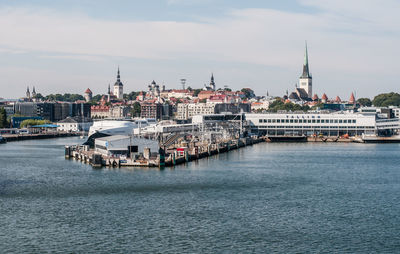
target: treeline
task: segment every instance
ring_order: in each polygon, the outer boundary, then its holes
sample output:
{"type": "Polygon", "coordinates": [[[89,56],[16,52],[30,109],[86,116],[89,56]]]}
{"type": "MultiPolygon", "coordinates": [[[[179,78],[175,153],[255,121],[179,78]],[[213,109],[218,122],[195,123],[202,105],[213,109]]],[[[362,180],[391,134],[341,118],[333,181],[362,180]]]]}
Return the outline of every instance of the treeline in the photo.
{"type": "Polygon", "coordinates": [[[383,93],[376,96],[374,98],[372,101],[368,98],[361,98],[357,100],[357,103],[362,106],[368,106],[366,107],[372,106],[381,107],[396,106],[400,106],[400,94],[392,92],[390,93],[383,93]]]}
{"type": "Polygon", "coordinates": [[[40,99],[48,101],[61,101],[70,102],[74,102],[78,100],[85,100],[84,96],[83,96],[79,94],[74,94],[67,93],[63,94],[50,94],[46,96],[45,97],[41,96],[43,98],[38,98],[40,99]]]}
{"type": "Polygon", "coordinates": [[[304,106],[289,102],[290,103],[284,103],[281,99],[277,99],[269,105],[268,111],[271,112],[276,112],[280,110],[293,111],[307,111],[311,109],[309,106],[305,105],[304,106]]]}
{"type": "Polygon", "coordinates": [[[20,128],[23,128],[37,125],[50,124],[51,122],[47,120],[38,120],[32,119],[28,119],[23,121],[22,121],[20,125],[20,128]]]}
{"type": "Polygon", "coordinates": [[[400,94],[392,92],[390,93],[386,93],[375,96],[372,102],[373,105],[379,107],[396,106],[400,106],[400,94]]]}
{"type": "Polygon", "coordinates": [[[0,128],[8,128],[9,124],[8,120],[7,119],[7,114],[5,109],[3,108],[5,107],[0,107],[0,128]]]}

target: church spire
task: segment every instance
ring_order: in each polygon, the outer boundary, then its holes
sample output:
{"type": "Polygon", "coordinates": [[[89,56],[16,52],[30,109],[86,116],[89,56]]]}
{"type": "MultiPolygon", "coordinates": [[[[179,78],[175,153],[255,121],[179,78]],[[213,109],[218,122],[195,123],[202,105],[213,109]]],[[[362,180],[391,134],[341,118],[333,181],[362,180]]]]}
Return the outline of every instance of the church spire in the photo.
{"type": "Polygon", "coordinates": [[[29,86],[27,86],[26,94],[26,98],[30,99],[30,95],[29,86]]]}
{"type": "Polygon", "coordinates": [[[212,90],[216,90],[214,79],[213,73],[212,73],[210,82],[210,86],[212,90]]]}
{"type": "Polygon", "coordinates": [[[119,67],[118,65],[117,77],[117,81],[120,82],[120,72],[119,67]]]}
{"type": "Polygon", "coordinates": [[[303,69],[302,78],[311,78],[311,76],[309,72],[308,54],[307,43],[307,41],[305,44],[305,49],[304,60],[303,69]]]}

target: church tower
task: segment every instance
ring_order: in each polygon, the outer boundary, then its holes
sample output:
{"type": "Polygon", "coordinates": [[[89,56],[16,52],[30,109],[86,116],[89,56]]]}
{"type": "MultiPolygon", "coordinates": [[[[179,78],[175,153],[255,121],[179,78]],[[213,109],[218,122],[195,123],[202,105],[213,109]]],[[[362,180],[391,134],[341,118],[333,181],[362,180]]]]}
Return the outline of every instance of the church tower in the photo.
{"type": "Polygon", "coordinates": [[[305,47],[305,51],[303,68],[303,72],[300,78],[299,79],[300,88],[305,90],[304,91],[308,94],[308,98],[312,98],[312,77],[309,72],[308,54],[307,45],[306,43],[305,47]]]}
{"type": "Polygon", "coordinates": [[[117,99],[123,99],[123,85],[121,81],[120,80],[120,71],[118,66],[117,79],[117,80],[114,85],[114,95],[115,95],[117,99]]]}
{"type": "Polygon", "coordinates": [[[216,86],[215,85],[213,73],[212,72],[210,83],[210,88],[215,91],[216,90],[216,86]]]}
{"type": "Polygon", "coordinates": [[[28,85],[26,92],[26,98],[29,99],[31,98],[30,91],[29,92],[29,87],[28,85]]]}

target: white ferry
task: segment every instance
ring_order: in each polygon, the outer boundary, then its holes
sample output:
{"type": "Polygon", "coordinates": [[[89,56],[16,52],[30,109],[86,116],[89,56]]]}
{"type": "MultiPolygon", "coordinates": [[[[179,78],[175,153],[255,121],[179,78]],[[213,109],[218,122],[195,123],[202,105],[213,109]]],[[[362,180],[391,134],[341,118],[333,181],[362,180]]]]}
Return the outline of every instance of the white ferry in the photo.
{"type": "Polygon", "coordinates": [[[156,119],[148,119],[140,118],[138,119],[129,120],[125,119],[108,119],[99,121],[95,121],[91,127],[90,126],[88,137],[95,133],[100,133],[110,135],[132,135],[134,129],[141,128],[151,125],[156,124],[156,119]]]}

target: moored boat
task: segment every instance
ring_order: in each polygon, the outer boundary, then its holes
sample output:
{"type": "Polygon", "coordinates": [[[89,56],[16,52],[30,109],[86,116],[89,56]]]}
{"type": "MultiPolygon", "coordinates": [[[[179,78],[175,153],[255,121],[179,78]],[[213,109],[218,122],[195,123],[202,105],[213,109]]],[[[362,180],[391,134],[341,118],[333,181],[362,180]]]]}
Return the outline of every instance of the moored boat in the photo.
{"type": "Polygon", "coordinates": [[[375,135],[362,135],[362,138],[361,138],[364,143],[400,143],[400,135],[396,135],[385,137],[383,137],[375,135]]]}

